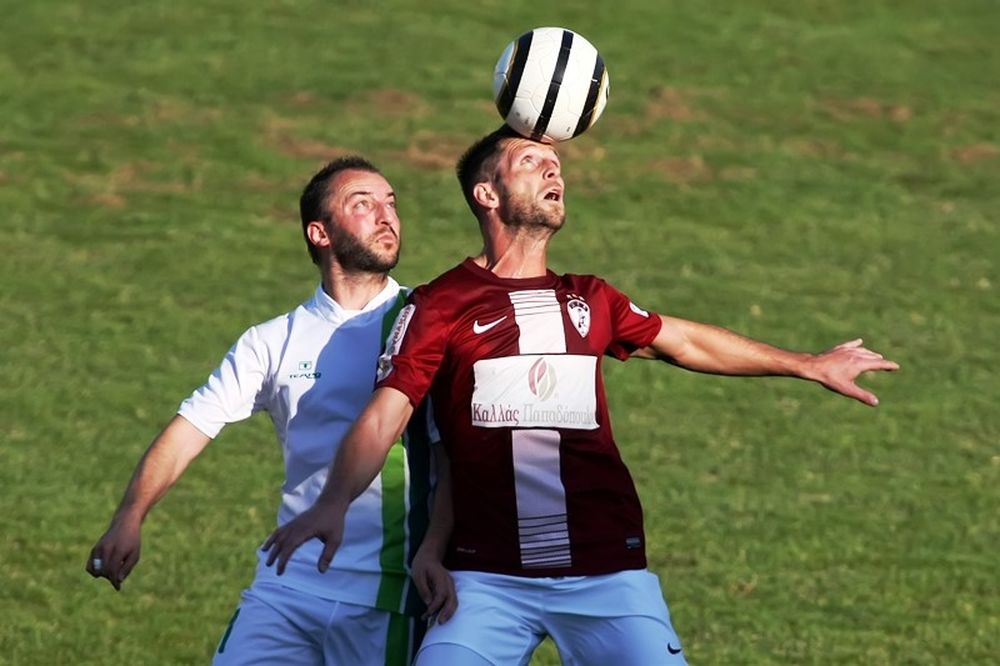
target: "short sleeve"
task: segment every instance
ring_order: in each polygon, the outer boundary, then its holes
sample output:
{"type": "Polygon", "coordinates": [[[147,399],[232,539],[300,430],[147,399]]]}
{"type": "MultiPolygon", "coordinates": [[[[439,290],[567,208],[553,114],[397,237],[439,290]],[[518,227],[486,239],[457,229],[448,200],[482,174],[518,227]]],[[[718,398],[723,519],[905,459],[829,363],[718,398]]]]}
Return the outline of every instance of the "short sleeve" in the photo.
{"type": "Polygon", "coordinates": [[[400,391],[406,395],[415,408],[428,392],[445,353],[449,325],[440,308],[436,307],[426,287],[418,287],[412,293],[394,323],[386,348],[378,363],[377,388],[390,387],[400,391]]]}
{"type": "Polygon", "coordinates": [[[216,437],[225,425],[245,419],[263,408],[263,389],[267,375],[267,356],[255,327],[251,328],[240,337],[205,383],[179,405],[178,413],[203,433],[212,438],[216,437]]]}
{"type": "Polygon", "coordinates": [[[605,354],[624,361],[636,350],[650,345],[658,334],[662,324],[661,318],[655,313],[644,310],[635,304],[624,294],[605,282],[601,282],[609,307],[611,319],[612,340],[605,354]]]}

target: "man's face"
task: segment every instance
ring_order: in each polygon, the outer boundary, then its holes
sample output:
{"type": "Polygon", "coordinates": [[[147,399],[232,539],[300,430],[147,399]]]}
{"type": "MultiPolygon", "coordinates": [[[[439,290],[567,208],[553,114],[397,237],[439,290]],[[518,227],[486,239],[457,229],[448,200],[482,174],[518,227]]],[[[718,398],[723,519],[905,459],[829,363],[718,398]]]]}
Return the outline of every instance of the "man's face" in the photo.
{"type": "Polygon", "coordinates": [[[331,253],[339,265],[346,271],[385,273],[397,265],[400,248],[400,221],[397,215],[395,194],[387,180],[378,173],[356,170],[346,170],[337,174],[329,185],[331,194],[327,201],[331,220],[324,225],[331,241],[331,253]]]}
{"type": "Polygon", "coordinates": [[[498,165],[496,184],[499,190],[501,219],[510,227],[542,227],[556,231],[565,223],[565,209],[564,200],[565,184],[561,176],[561,165],[558,154],[552,146],[525,139],[514,138],[505,142],[502,147],[503,153],[498,165]]]}

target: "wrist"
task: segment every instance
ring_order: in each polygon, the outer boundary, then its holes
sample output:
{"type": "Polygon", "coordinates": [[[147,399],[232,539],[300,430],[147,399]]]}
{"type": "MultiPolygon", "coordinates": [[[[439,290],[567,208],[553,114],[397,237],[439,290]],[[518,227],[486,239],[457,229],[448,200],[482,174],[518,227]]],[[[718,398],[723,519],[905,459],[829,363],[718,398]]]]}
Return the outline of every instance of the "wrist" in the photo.
{"type": "Polygon", "coordinates": [[[325,512],[338,512],[341,514],[345,514],[351,502],[351,497],[335,493],[323,494],[322,492],[317,498],[314,504],[315,507],[325,512]]]}
{"type": "Polygon", "coordinates": [[[113,517],[111,523],[112,527],[125,527],[139,529],[144,519],[146,513],[139,508],[131,506],[120,507],[113,517]]]}
{"type": "Polygon", "coordinates": [[[423,552],[424,556],[431,557],[439,561],[443,560],[447,550],[449,539],[447,534],[436,534],[432,528],[425,535],[418,550],[423,552]]]}
{"type": "Polygon", "coordinates": [[[438,545],[429,543],[426,540],[422,542],[415,555],[414,560],[429,562],[443,563],[445,554],[445,544],[438,545]]]}
{"type": "Polygon", "coordinates": [[[817,362],[820,356],[807,353],[797,354],[793,366],[792,375],[806,380],[815,381],[820,381],[820,371],[817,362]]]}

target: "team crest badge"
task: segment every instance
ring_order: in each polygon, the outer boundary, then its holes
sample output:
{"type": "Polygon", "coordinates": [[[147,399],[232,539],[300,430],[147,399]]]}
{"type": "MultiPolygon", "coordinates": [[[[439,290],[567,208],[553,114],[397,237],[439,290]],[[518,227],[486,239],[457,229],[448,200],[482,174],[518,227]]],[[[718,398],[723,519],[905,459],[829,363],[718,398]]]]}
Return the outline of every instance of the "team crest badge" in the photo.
{"type": "Polygon", "coordinates": [[[582,337],[586,337],[589,331],[590,325],[590,308],[580,297],[573,295],[567,302],[566,307],[570,319],[576,329],[582,337]]]}

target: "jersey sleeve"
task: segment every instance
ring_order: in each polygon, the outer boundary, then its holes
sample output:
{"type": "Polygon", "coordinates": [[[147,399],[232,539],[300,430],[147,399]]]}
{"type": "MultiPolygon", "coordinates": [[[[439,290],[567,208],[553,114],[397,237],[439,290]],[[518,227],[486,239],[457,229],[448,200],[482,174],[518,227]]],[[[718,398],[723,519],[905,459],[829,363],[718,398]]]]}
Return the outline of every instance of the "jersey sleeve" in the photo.
{"type": "Polygon", "coordinates": [[[245,419],[264,407],[263,389],[267,375],[267,356],[256,328],[251,328],[240,337],[205,383],[180,404],[178,413],[208,437],[215,438],[225,425],[245,419]]]}
{"type": "Polygon", "coordinates": [[[442,314],[433,304],[424,287],[418,287],[411,294],[406,304],[396,319],[385,351],[379,360],[376,388],[391,387],[404,393],[416,408],[427,393],[444,356],[449,327],[442,314]]]}
{"type": "Polygon", "coordinates": [[[650,345],[659,332],[662,324],[661,318],[655,313],[644,310],[637,306],[624,294],[607,283],[601,283],[609,305],[612,329],[612,340],[605,354],[624,361],[636,350],[650,345]]]}

